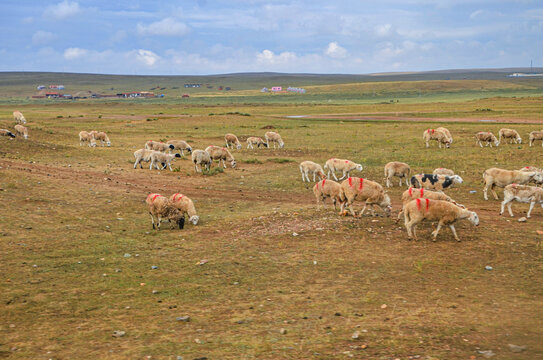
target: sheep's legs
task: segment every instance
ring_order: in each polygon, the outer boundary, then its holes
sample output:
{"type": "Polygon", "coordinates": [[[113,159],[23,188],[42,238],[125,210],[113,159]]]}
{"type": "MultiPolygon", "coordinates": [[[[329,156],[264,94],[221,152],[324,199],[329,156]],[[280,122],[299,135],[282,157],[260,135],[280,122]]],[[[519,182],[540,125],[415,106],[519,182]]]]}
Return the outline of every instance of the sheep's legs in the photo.
{"type": "Polygon", "coordinates": [[[535,205],[535,201],[532,200],[530,203],[530,206],[527,214],[527,218],[530,218],[531,211],[532,211],[535,205]]]}
{"type": "Polygon", "coordinates": [[[494,189],[495,186],[493,184],[490,189],[495,199],[498,200],[499,198],[495,190],[494,189]]]}
{"type": "Polygon", "coordinates": [[[436,241],[437,236],[442,226],[443,225],[441,221],[440,221],[437,226],[436,230],[433,233],[432,231],[433,241],[436,241]]]}
{"type": "Polygon", "coordinates": [[[514,216],[511,209],[512,201],[515,199],[513,198],[504,198],[503,202],[501,204],[501,209],[500,214],[501,216],[504,212],[505,205],[509,206],[508,207],[508,210],[510,214],[511,218],[512,217],[514,216]]]}
{"type": "Polygon", "coordinates": [[[305,182],[304,172],[301,168],[300,170],[302,178],[302,181],[305,182]]]}
{"type": "Polygon", "coordinates": [[[333,173],[332,171],[332,174],[335,180],[338,181],[339,181],[335,174],[335,170],[333,173]]]}
{"type": "Polygon", "coordinates": [[[149,213],[151,217],[152,222],[152,226],[154,230],[155,229],[155,225],[154,218],[152,214],[153,213],[149,213]]]}
{"type": "Polygon", "coordinates": [[[449,226],[456,240],[456,241],[460,242],[461,241],[458,236],[456,232],[455,228],[453,224],[450,224],[449,226]]]}
{"type": "Polygon", "coordinates": [[[313,174],[313,182],[316,182],[316,175],[314,171],[313,174]]]}

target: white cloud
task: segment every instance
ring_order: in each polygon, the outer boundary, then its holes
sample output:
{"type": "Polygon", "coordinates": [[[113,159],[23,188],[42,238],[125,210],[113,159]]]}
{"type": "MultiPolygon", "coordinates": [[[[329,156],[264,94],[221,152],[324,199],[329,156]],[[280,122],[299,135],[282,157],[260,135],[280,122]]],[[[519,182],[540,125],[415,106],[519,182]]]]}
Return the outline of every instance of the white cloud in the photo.
{"type": "Polygon", "coordinates": [[[263,50],[262,52],[257,54],[257,60],[258,62],[266,65],[270,65],[285,64],[296,60],[296,54],[292,52],[283,52],[276,56],[272,51],[268,50],[263,50]]]}
{"type": "Polygon", "coordinates": [[[375,27],[375,32],[378,36],[383,37],[384,37],[388,36],[392,34],[392,25],[390,24],[383,24],[385,25],[380,25],[375,27]]]}
{"type": "Polygon", "coordinates": [[[165,18],[163,20],[146,25],[138,24],[137,26],[137,30],[140,35],[149,35],[172,36],[184,36],[190,32],[190,28],[186,24],[179,22],[172,18],[165,18]]]}
{"type": "Polygon", "coordinates": [[[63,55],[66,60],[73,60],[84,56],[88,54],[88,50],[79,48],[69,48],[65,50],[63,55]]]}
{"type": "Polygon", "coordinates": [[[32,37],[32,43],[35,45],[42,45],[46,44],[55,39],[56,36],[52,33],[40,30],[36,32],[35,32],[32,37]]]}
{"type": "Polygon", "coordinates": [[[338,59],[347,57],[347,50],[339,45],[338,44],[337,42],[332,42],[330,43],[329,43],[325,51],[325,54],[330,57],[338,59]]]}
{"type": "Polygon", "coordinates": [[[142,49],[138,49],[136,53],[136,59],[147,66],[151,67],[152,66],[159,60],[160,60],[160,56],[151,51],[142,49]]]}
{"type": "Polygon", "coordinates": [[[64,1],[55,5],[48,6],[43,14],[47,18],[64,19],[76,15],[82,11],[77,2],[72,2],[65,0],[64,1]]]}

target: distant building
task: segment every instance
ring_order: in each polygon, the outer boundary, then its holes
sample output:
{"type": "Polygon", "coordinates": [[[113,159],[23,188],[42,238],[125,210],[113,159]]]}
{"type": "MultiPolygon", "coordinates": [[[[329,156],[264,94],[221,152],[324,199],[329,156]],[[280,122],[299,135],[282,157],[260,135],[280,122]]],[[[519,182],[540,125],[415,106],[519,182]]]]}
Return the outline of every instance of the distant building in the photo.
{"type": "Polygon", "coordinates": [[[188,98],[191,96],[188,94],[184,94],[183,93],[182,98],[188,98]]]}
{"type": "Polygon", "coordinates": [[[260,91],[264,93],[270,92],[269,91],[269,89],[265,87],[260,90],[260,91]]]}
{"type": "Polygon", "coordinates": [[[49,89],[54,89],[63,90],[65,88],[64,85],[49,85],[49,89]]]}
{"type": "Polygon", "coordinates": [[[282,91],[282,87],[278,86],[280,87],[275,86],[277,87],[272,87],[271,91],[274,92],[278,92],[282,91]]]}
{"type": "Polygon", "coordinates": [[[44,85],[39,85],[38,87],[37,85],[37,90],[42,90],[46,88],[44,85]]]}
{"type": "Polygon", "coordinates": [[[292,87],[288,87],[287,90],[289,92],[293,92],[302,94],[306,93],[306,90],[302,88],[292,87]]]}
{"type": "Polygon", "coordinates": [[[117,95],[118,97],[127,98],[136,98],[143,97],[148,98],[155,97],[154,93],[153,92],[143,91],[133,91],[135,92],[131,92],[119,93],[117,95]]]}
{"type": "Polygon", "coordinates": [[[187,88],[200,88],[202,84],[184,84],[184,87],[187,88]]]}

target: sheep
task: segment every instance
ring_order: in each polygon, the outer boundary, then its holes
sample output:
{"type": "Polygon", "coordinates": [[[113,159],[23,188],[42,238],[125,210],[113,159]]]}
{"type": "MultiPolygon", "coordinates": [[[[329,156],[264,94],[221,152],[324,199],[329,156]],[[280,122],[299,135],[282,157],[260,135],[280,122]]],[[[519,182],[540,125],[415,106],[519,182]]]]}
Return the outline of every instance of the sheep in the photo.
{"type": "Polygon", "coordinates": [[[26,120],[23,114],[19,111],[14,111],[13,114],[14,120],[15,120],[17,124],[26,124],[26,120]]]}
{"type": "Polygon", "coordinates": [[[403,213],[405,205],[411,201],[415,199],[423,199],[437,200],[448,201],[460,207],[465,208],[464,206],[460,204],[455,201],[450,197],[442,192],[437,192],[429,190],[425,190],[422,188],[414,190],[411,186],[408,190],[404,191],[401,197],[402,203],[402,208],[399,213],[397,218],[396,223],[400,220],[403,213]]]}
{"type": "Polygon", "coordinates": [[[310,181],[308,174],[310,172],[314,173],[313,174],[313,182],[317,181],[316,180],[316,175],[318,175],[323,180],[326,176],[321,165],[311,161],[303,161],[299,166],[300,171],[302,176],[302,181],[305,182],[305,181],[310,182],[310,181]]]}
{"type": "Polygon", "coordinates": [[[96,147],[96,142],[93,134],[90,133],[86,131],[81,131],[79,134],[80,142],[80,146],[84,145],[83,144],[83,143],[88,142],[88,146],[91,147],[96,147]]]}
{"type": "Polygon", "coordinates": [[[226,147],[229,149],[231,144],[233,150],[234,146],[235,145],[238,150],[242,148],[242,144],[241,143],[235,134],[230,133],[226,133],[224,138],[225,138],[226,147]]]}
{"type": "Polygon", "coordinates": [[[449,138],[450,140],[451,145],[453,143],[453,139],[451,134],[449,130],[447,128],[443,127],[439,127],[434,130],[436,130],[444,132],[449,138]]]}
{"type": "Polygon", "coordinates": [[[328,170],[327,178],[330,179],[330,175],[331,173],[336,181],[342,180],[349,176],[350,176],[350,172],[354,170],[360,171],[364,170],[361,164],[358,164],[346,159],[340,159],[332,158],[327,160],[323,168],[328,170]],[[336,171],[342,171],[343,176],[338,180],[335,174],[336,171]]]}
{"type": "Polygon", "coordinates": [[[428,129],[423,132],[423,140],[425,141],[426,147],[427,149],[429,146],[429,142],[430,140],[434,140],[438,142],[439,148],[441,148],[441,145],[444,144],[446,148],[449,148],[452,141],[446,133],[442,131],[435,129],[428,129]]]}
{"type": "Polygon", "coordinates": [[[497,168],[490,168],[483,172],[484,187],[483,191],[485,200],[489,200],[487,194],[489,187],[492,192],[496,200],[498,200],[498,196],[494,190],[494,186],[503,187],[514,183],[523,185],[531,181],[542,182],[543,180],[543,174],[536,171],[525,171],[511,170],[513,171],[497,168]]]}
{"type": "Polygon", "coordinates": [[[316,183],[313,188],[313,192],[316,198],[317,204],[319,208],[322,201],[323,206],[326,198],[329,197],[333,200],[334,208],[337,212],[337,205],[336,205],[339,200],[340,204],[344,199],[341,195],[342,194],[341,189],[341,185],[338,183],[332,180],[323,179],[323,180],[316,183]]]}
{"type": "Polygon", "coordinates": [[[180,151],[181,156],[184,156],[184,150],[187,150],[189,154],[192,153],[192,148],[186,141],[182,140],[170,140],[165,144],[168,145],[173,145],[174,147],[173,149],[170,147],[168,148],[170,154],[172,150],[178,150],[180,151]]]}
{"type": "Polygon", "coordinates": [[[509,184],[504,189],[504,199],[501,204],[501,208],[500,215],[503,214],[505,205],[508,205],[508,210],[511,217],[514,217],[511,207],[513,200],[524,203],[531,203],[526,217],[529,218],[532,210],[536,203],[540,204],[543,209],[543,188],[531,186],[514,184],[509,184]]]}
{"type": "Polygon", "coordinates": [[[172,195],[169,199],[174,205],[183,215],[183,217],[185,213],[189,216],[189,220],[193,225],[197,225],[199,218],[196,211],[193,201],[188,197],[179,193],[177,193],[172,195]]]}
{"type": "Polygon", "coordinates": [[[444,168],[437,168],[433,170],[433,175],[442,175],[451,176],[455,175],[454,171],[450,169],[444,168]]]}
{"type": "Polygon", "coordinates": [[[511,140],[511,143],[515,143],[520,144],[522,143],[522,139],[517,131],[513,129],[503,128],[499,130],[499,137],[498,141],[501,143],[502,138],[511,140]]]}
{"type": "Polygon", "coordinates": [[[384,170],[384,174],[387,188],[392,186],[391,180],[392,176],[396,176],[400,178],[399,186],[403,185],[402,184],[402,178],[405,178],[405,182],[407,186],[409,186],[408,179],[411,170],[409,165],[405,163],[401,162],[390,162],[385,165],[384,170]]]}
{"type": "Polygon", "coordinates": [[[108,146],[108,147],[111,146],[111,143],[109,138],[105,132],[96,132],[95,130],[94,134],[94,138],[97,140],[100,140],[101,145],[104,146],[104,144],[108,146]]]}
{"type": "Polygon", "coordinates": [[[269,142],[272,141],[274,145],[274,150],[276,147],[276,145],[274,144],[278,143],[280,149],[284,147],[284,143],[281,137],[278,133],[269,131],[265,133],[265,137],[267,145],[268,149],[269,147],[269,142]]]}
{"type": "Polygon", "coordinates": [[[254,145],[258,145],[257,146],[259,149],[261,145],[265,147],[268,147],[268,143],[264,142],[262,138],[258,137],[248,137],[247,140],[247,149],[249,148],[254,149],[254,145]]]}
{"type": "Polygon", "coordinates": [[[147,141],[145,145],[145,149],[153,150],[162,152],[166,152],[166,150],[174,150],[175,146],[171,144],[166,144],[162,142],[159,142],[151,140],[147,141]]]}
{"type": "Polygon", "coordinates": [[[359,218],[363,215],[367,207],[371,205],[372,214],[375,216],[374,205],[378,205],[384,212],[386,216],[390,216],[391,210],[391,202],[390,198],[381,185],[373,181],[355,177],[350,177],[341,183],[341,194],[340,196],[342,200],[340,215],[348,215],[345,206],[349,208],[351,214],[356,217],[356,214],[352,207],[352,203],[357,199],[365,202],[364,208],[360,211],[359,218]]]}
{"type": "Polygon", "coordinates": [[[154,151],[150,156],[150,160],[151,160],[149,169],[151,170],[154,164],[159,171],[165,169],[167,165],[172,172],[173,170],[171,166],[172,161],[182,156],[178,153],[172,154],[163,153],[158,151],[154,151]],[[163,165],[164,166],[160,169],[159,167],[159,163],[163,165]]]}
{"type": "Polygon", "coordinates": [[[202,163],[208,171],[210,170],[211,162],[212,162],[209,153],[203,150],[194,150],[192,153],[192,161],[195,165],[195,170],[196,172],[200,172],[202,171],[201,167],[202,163]],[[200,166],[200,169],[198,169],[198,166],[200,166]]]}
{"type": "Polygon", "coordinates": [[[134,169],[136,169],[137,165],[139,164],[141,169],[143,167],[141,163],[144,162],[150,162],[151,160],[151,154],[155,152],[154,150],[144,149],[140,149],[134,152],[135,161],[134,165],[134,169]]]}
{"type": "Polygon", "coordinates": [[[492,147],[492,143],[494,143],[496,147],[500,144],[499,140],[495,137],[495,135],[490,132],[479,132],[475,135],[476,141],[477,139],[476,144],[477,144],[481,147],[483,147],[482,143],[485,142],[487,146],[492,147]]]}
{"type": "Polygon", "coordinates": [[[449,176],[443,175],[422,174],[418,174],[411,177],[411,183],[413,187],[418,188],[423,188],[429,190],[433,190],[442,191],[448,187],[452,187],[456,184],[460,184],[463,183],[463,179],[458,175],[449,176]]]}
{"type": "Polygon", "coordinates": [[[178,225],[181,230],[184,226],[185,219],[183,215],[174,205],[168,198],[159,194],[152,193],[147,196],[146,201],[152,221],[153,230],[154,229],[160,230],[160,226],[163,219],[171,222],[174,221],[178,225]],[[155,218],[157,219],[157,224],[155,228],[155,218]]]}
{"type": "Polygon", "coordinates": [[[209,153],[211,159],[214,160],[218,160],[219,167],[220,165],[221,159],[223,163],[223,166],[226,170],[226,161],[230,162],[232,168],[236,168],[236,162],[234,158],[230,152],[226,148],[222,148],[217,146],[211,145],[206,148],[205,151],[209,153]]]}
{"type": "Polygon", "coordinates": [[[23,139],[28,139],[28,128],[22,125],[18,124],[14,126],[14,127],[16,134],[17,135],[22,136],[25,138],[23,139]]]}
{"type": "Polygon", "coordinates": [[[454,226],[455,222],[462,219],[468,219],[475,226],[479,226],[479,219],[476,213],[460,207],[448,201],[424,199],[416,199],[409,202],[404,206],[405,218],[405,226],[407,230],[409,241],[413,238],[417,241],[416,230],[416,226],[424,220],[439,221],[436,230],[432,232],[433,241],[435,241],[440,230],[443,225],[448,225],[457,241],[460,241],[454,226]]]}
{"type": "Polygon", "coordinates": [[[534,131],[530,132],[529,137],[529,146],[531,147],[535,140],[541,140],[542,142],[542,147],[543,145],[543,130],[539,131],[534,131]]]}
{"type": "MultiPolygon", "coordinates": [[[[518,171],[529,172],[534,172],[532,171],[538,172],[543,174],[543,168],[539,168],[531,166],[527,166],[522,168],[518,171]]],[[[535,179],[532,179],[531,182],[533,182],[538,185],[542,185],[543,183],[543,181],[539,181],[535,179]]]]}
{"type": "Polygon", "coordinates": [[[15,139],[16,135],[9,131],[10,130],[4,129],[0,129],[0,136],[8,136],[15,139]]]}

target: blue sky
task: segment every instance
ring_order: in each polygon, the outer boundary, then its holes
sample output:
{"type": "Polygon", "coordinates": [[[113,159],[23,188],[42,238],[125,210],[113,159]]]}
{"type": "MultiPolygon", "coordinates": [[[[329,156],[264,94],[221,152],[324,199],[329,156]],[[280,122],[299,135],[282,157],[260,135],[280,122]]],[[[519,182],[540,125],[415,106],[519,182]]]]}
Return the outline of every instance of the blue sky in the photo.
{"type": "Polygon", "coordinates": [[[269,71],[295,73],[347,73],[354,74],[468,68],[490,68],[528,66],[533,59],[534,66],[543,66],[543,0],[504,1],[468,0],[339,0],[329,1],[234,0],[141,1],[137,0],[58,1],[0,0],[0,26],[3,35],[0,41],[0,71],[58,71],[94,73],[187,75],[269,71]]]}

